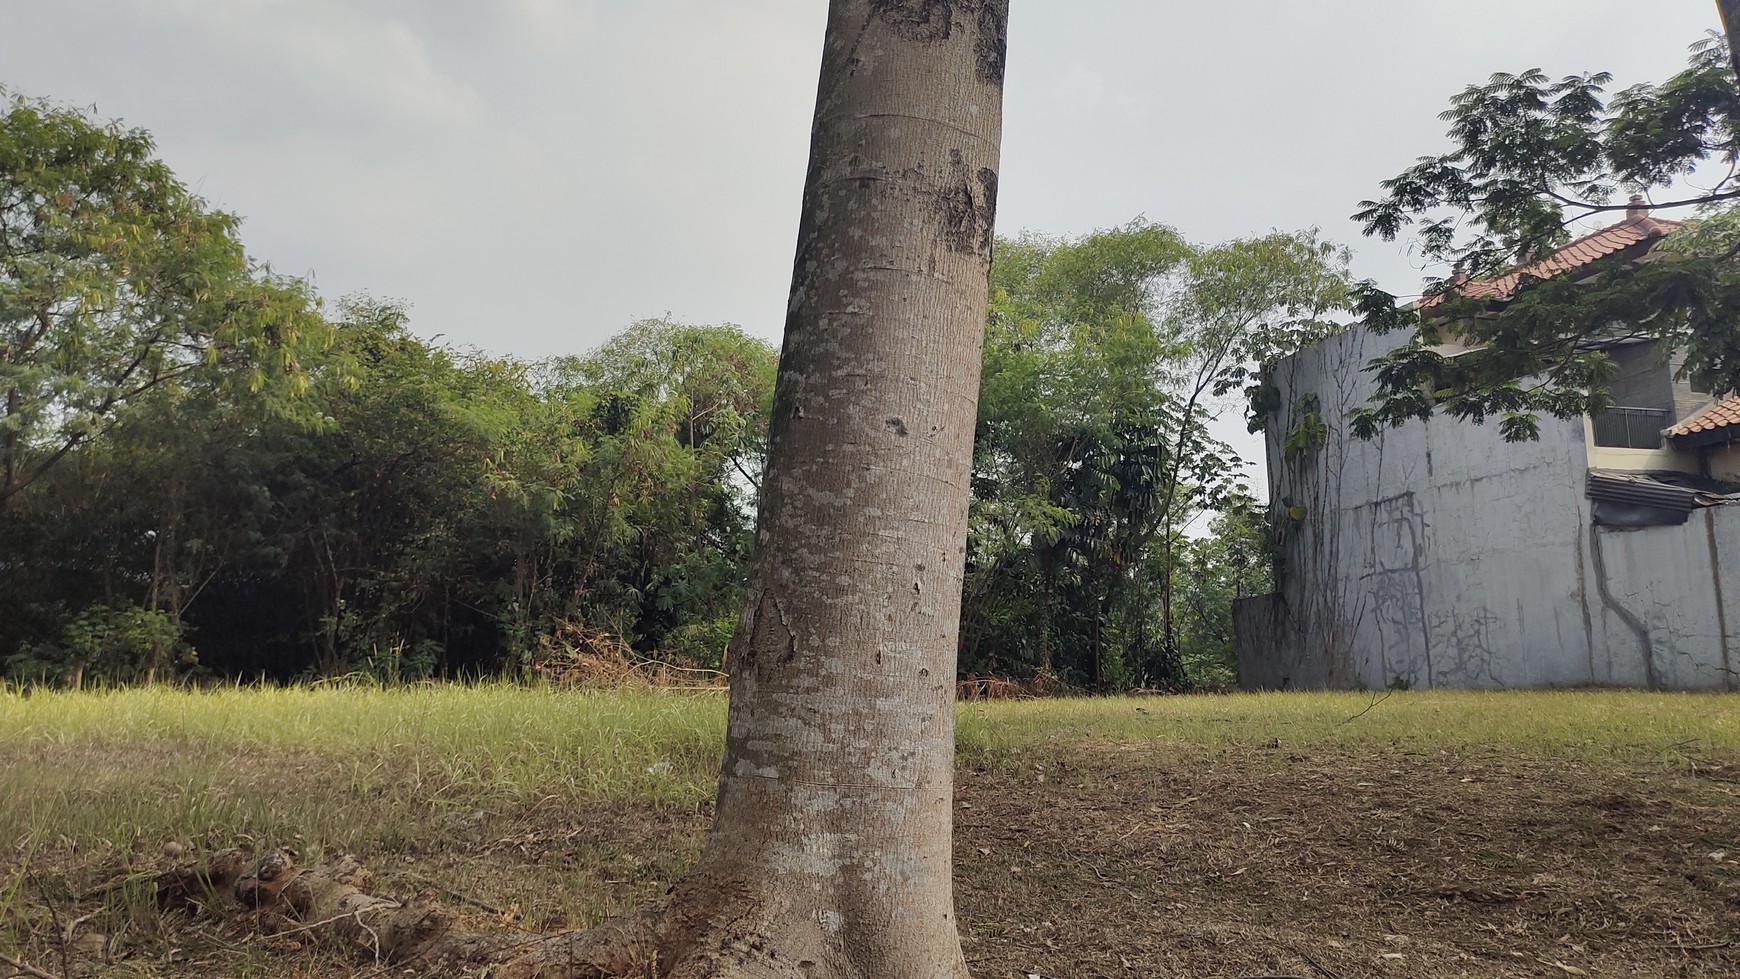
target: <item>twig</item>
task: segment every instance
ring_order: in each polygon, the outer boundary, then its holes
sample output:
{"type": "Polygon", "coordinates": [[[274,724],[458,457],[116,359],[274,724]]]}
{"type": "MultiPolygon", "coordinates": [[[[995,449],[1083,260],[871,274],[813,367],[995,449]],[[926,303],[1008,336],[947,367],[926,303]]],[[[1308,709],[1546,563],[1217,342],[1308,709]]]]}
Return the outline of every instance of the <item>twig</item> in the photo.
{"type": "Polygon", "coordinates": [[[1294,947],[1294,951],[1298,954],[1311,966],[1328,979],[1345,979],[1341,975],[1323,965],[1301,948],[1294,947]]]}
{"type": "MultiPolygon", "coordinates": [[[[52,924],[58,933],[61,929],[61,921],[59,911],[53,898],[49,896],[40,879],[37,878],[34,867],[26,869],[27,878],[42,896],[52,924]]],[[[70,977],[72,973],[70,945],[70,938],[60,942],[58,951],[64,973],[70,977]]],[[[41,973],[35,973],[40,977],[41,973]]]]}
{"type": "Polygon", "coordinates": [[[475,897],[446,887],[426,877],[418,875],[412,875],[409,879],[416,881],[438,892],[452,900],[473,906],[493,914],[500,915],[505,913],[502,909],[475,897]]]}
{"type": "Polygon", "coordinates": [[[1666,947],[1685,952],[1717,950],[1733,947],[1735,942],[1731,940],[1722,942],[1696,945],[1686,945],[1676,942],[1664,945],[1666,947]]]}
{"type": "Polygon", "coordinates": [[[374,960],[377,967],[381,964],[382,955],[380,935],[361,919],[361,909],[354,912],[358,926],[369,933],[372,939],[374,960]]]}
{"type": "Polygon", "coordinates": [[[116,890],[124,888],[130,884],[142,880],[151,880],[156,874],[140,873],[126,873],[115,877],[98,886],[77,895],[75,899],[75,903],[83,903],[99,897],[103,897],[116,890]]]}
{"type": "Polygon", "coordinates": [[[271,937],[276,937],[305,932],[354,917],[360,926],[374,934],[373,930],[368,928],[362,921],[360,915],[366,910],[374,910],[374,908],[362,908],[348,912],[339,915],[293,928],[273,932],[271,937]]]}
{"type": "Polygon", "coordinates": [[[1343,724],[1349,723],[1363,716],[1388,699],[1395,693],[1394,688],[1385,693],[1383,697],[1375,699],[1363,710],[1345,719],[1343,724]]]}
{"type": "Polygon", "coordinates": [[[27,976],[37,979],[60,979],[53,974],[46,972],[5,954],[0,952],[0,961],[15,970],[18,975],[27,976]]]}

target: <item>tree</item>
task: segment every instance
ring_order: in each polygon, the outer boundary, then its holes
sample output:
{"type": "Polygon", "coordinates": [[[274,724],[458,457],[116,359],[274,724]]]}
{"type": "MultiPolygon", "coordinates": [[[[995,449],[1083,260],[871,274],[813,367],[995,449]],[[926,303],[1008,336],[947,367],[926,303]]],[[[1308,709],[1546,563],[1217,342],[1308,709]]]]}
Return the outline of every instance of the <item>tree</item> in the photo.
{"type": "Polygon", "coordinates": [[[1159,501],[1177,403],[1170,381],[1182,348],[1160,323],[1177,275],[1195,251],[1169,228],[1141,220],[1068,242],[1029,237],[1000,243],[993,280],[974,468],[975,496],[968,590],[971,598],[964,638],[967,668],[987,672],[1031,671],[1097,689],[1122,689],[1145,664],[1135,633],[1119,624],[1145,616],[1147,602],[1131,616],[1133,560],[1160,521],[1159,501]]]}
{"type": "MultiPolygon", "coordinates": [[[[842,977],[955,979],[966,975],[953,911],[951,842],[955,654],[970,490],[969,480],[998,171],[1008,0],[831,0],[784,347],[777,380],[749,596],[734,646],[728,727],[714,824],[697,865],[659,904],[593,930],[534,943],[442,934],[436,943],[450,954],[496,960],[498,977],[624,975],[842,977]]],[[[367,930],[379,949],[408,938],[427,949],[431,918],[414,907],[375,919],[367,930]]],[[[347,901],[339,928],[378,908],[339,886],[322,892],[347,901]]]]}
{"type": "Polygon", "coordinates": [[[1273,559],[1266,509],[1246,494],[1235,493],[1211,520],[1209,536],[1181,541],[1176,551],[1176,559],[1156,573],[1169,572],[1175,578],[1174,590],[1179,611],[1177,625],[1179,655],[1189,676],[1204,684],[1228,689],[1237,683],[1235,636],[1232,621],[1232,604],[1237,599],[1266,593],[1273,590],[1273,559]]]}
{"type": "Polygon", "coordinates": [[[970,488],[969,477],[998,178],[1007,0],[950,3],[832,0],[788,321],[776,389],[750,592],[739,633],[717,814],[700,862],[672,897],[685,922],[674,959],[713,960],[727,949],[747,947],[749,961],[728,970],[747,975],[787,974],[793,960],[822,976],[953,977],[966,974],[954,918],[951,868],[954,666],[970,488]]]}
{"type": "Polygon", "coordinates": [[[1323,318],[1347,300],[1346,252],[1309,233],[1279,233],[1199,248],[1152,221],[1138,220],[1067,242],[1028,236],[1001,244],[993,284],[975,465],[975,501],[963,657],[974,672],[1036,672],[1097,689],[1184,686],[1171,568],[1188,525],[1235,492],[1242,479],[1236,454],[1208,430],[1226,395],[1243,387],[1255,365],[1318,339],[1332,328],[1323,318]]]}
{"type": "MultiPolygon", "coordinates": [[[[1439,411],[1476,422],[1498,417],[1507,439],[1532,438],[1541,413],[1568,418],[1610,406],[1607,384],[1615,368],[1602,347],[1623,335],[1656,339],[1686,354],[1685,373],[1712,390],[1740,390],[1740,336],[1731,327],[1740,315],[1740,247],[1732,234],[1675,235],[1647,263],[1624,251],[1590,265],[1571,281],[1536,263],[1569,240],[1575,223],[1650,208],[1670,212],[1696,209],[1718,228],[1733,222],[1721,209],[1740,197],[1740,86],[1731,50],[1715,35],[1693,46],[1689,68],[1660,85],[1637,85],[1607,97],[1608,74],[1588,73],[1553,80],[1540,70],[1494,75],[1487,84],[1465,88],[1445,114],[1454,149],[1425,159],[1383,184],[1385,195],[1355,214],[1367,233],[1390,240],[1416,224],[1421,253],[1451,273],[1426,287],[1423,318],[1368,282],[1358,303],[1369,324],[1379,330],[1416,329],[1417,337],[1373,366],[1381,389],[1375,404],[1354,413],[1355,431],[1363,434],[1439,411]],[[1706,191],[1679,190],[1679,181],[1712,160],[1726,170],[1706,191]],[[1464,283],[1514,274],[1516,287],[1497,300],[1464,283]],[[1471,352],[1450,359],[1434,348],[1451,333],[1471,352]],[[1667,188],[1666,200],[1649,204],[1647,194],[1667,188]]],[[[1726,23],[1737,5],[1718,3],[1726,23]]]]}
{"type": "Polygon", "coordinates": [[[236,235],[237,218],[210,210],[153,157],[150,137],[142,131],[95,123],[76,112],[0,92],[10,102],[0,120],[0,516],[14,498],[81,445],[105,433],[123,406],[169,381],[243,384],[256,389],[282,382],[298,386],[298,353],[324,341],[325,328],[302,284],[271,275],[250,265],[236,235]]]}
{"type": "Polygon", "coordinates": [[[1165,520],[1158,530],[1162,553],[1161,599],[1162,655],[1182,675],[1183,656],[1175,607],[1175,548],[1182,543],[1184,519],[1179,494],[1193,490],[1209,508],[1236,511],[1242,507],[1242,489],[1225,476],[1231,451],[1207,434],[1204,423],[1208,399],[1241,389],[1257,366],[1321,340],[1336,328],[1325,317],[1346,306],[1350,292],[1347,249],[1319,239],[1315,230],[1291,234],[1277,232],[1258,238],[1231,242],[1195,253],[1174,321],[1184,349],[1178,387],[1180,405],[1160,509],[1165,520]]]}
{"type": "MultiPolygon", "coordinates": [[[[574,376],[604,404],[658,423],[630,433],[642,467],[659,485],[640,504],[617,509],[637,526],[633,566],[618,575],[637,598],[632,641],[643,652],[712,669],[720,668],[743,598],[742,574],[750,540],[777,361],[777,350],[733,325],[698,326],[648,319],[635,324],[582,359],[565,359],[555,372],[574,376]]],[[[612,455],[613,446],[601,444],[596,452],[601,460],[612,455]]]]}

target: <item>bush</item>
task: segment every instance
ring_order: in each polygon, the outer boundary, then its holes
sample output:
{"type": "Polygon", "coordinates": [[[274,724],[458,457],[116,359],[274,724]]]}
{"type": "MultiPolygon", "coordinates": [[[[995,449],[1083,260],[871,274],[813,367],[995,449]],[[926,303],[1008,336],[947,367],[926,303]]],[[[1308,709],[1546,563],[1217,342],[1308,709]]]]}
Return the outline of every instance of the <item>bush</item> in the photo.
{"type": "Polygon", "coordinates": [[[116,610],[100,604],[88,607],[67,624],[57,641],[23,646],[20,652],[7,658],[5,665],[8,676],[25,682],[56,683],[79,689],[87,679],[109,684],[150,683],[191,671],[198,666],[197,653],[185,640],[181,625],[166,612],[131,606],[116,610]]]}

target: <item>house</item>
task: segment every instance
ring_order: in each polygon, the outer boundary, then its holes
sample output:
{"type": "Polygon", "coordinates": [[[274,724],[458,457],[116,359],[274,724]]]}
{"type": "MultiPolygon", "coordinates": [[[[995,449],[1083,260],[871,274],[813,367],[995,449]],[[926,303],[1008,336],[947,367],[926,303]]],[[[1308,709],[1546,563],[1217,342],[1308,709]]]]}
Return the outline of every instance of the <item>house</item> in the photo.
{"type": "MultiPolygon", "coordinates": [[[[1621,368],[1614,384],[1616,407],[1595,419],[1543,419],[1538,441],[1507,444],[1497,428],[1440,417],[1407,423],[1366,442],[1350,435],[1344,418],[1375,391],[1365,366],[1408,340],[1353,328],[1272,366],[1269,378],[1281,406],[1268,424],[1267,453],[1277,556],[1276,591],[1236,605],[1240,684],[1247,688],[1530,688],[1608,686],[1685,690],[1731,690],[1740,687],[1740,504],[1730,493],[1740,489],[1740,398],[1715,399],[1674,378],[1679,360],[1652,340],[1621,341],[1608,350],[1621,368]]],[[[1654,219],[1636,199],[1624,222],[1587,234],[1525,271],[1536,276],[1567,275],[1612,256],[1642,257],[1678,224],[1654,219]]],[[[1462,284],[1464,294],[1501,305],[1513,295],[1521,279],[1514,276],[1462,284]]]]}

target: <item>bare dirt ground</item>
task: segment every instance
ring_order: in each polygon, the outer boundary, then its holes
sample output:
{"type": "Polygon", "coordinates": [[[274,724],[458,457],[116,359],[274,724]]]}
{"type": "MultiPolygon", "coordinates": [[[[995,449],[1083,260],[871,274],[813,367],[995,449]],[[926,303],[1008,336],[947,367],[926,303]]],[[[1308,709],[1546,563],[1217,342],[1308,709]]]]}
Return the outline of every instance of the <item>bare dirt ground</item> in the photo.
{"type": "MultiPolygon", "coordinates": [[[[1517,758],[1500,750],[1424,753],[1398,750],[1292,749],[1279,743],[1225,748],[1095,745],[1020,752],[958,776],[957,881],[966,955],[978,977],[1302,977],[1732,977],[1740,974],[1740,769],[1736,759],[1604,762],[1517,758]]],[[[548,931],[582,925],[655,894],[692,859],[708,821],[706,810],[615,804],[573,806],[544,799],[505,813],[429,812],[394,845],[359,854],[396,896],[432,890],[479,926],[548,931]]],[[[249,924],[156,914],[145,872],[166,865],[164,854],[45,847],[11,868],[11,930],[0,934],[0,950],[51,976],[239,976],[314,979],[408,974],[370,962],[366,953],[313,945],[306,934],[259,935],[249,924]]],[[[279,768],[284,792],[331,791],[313,771],[279,768]]]]}

